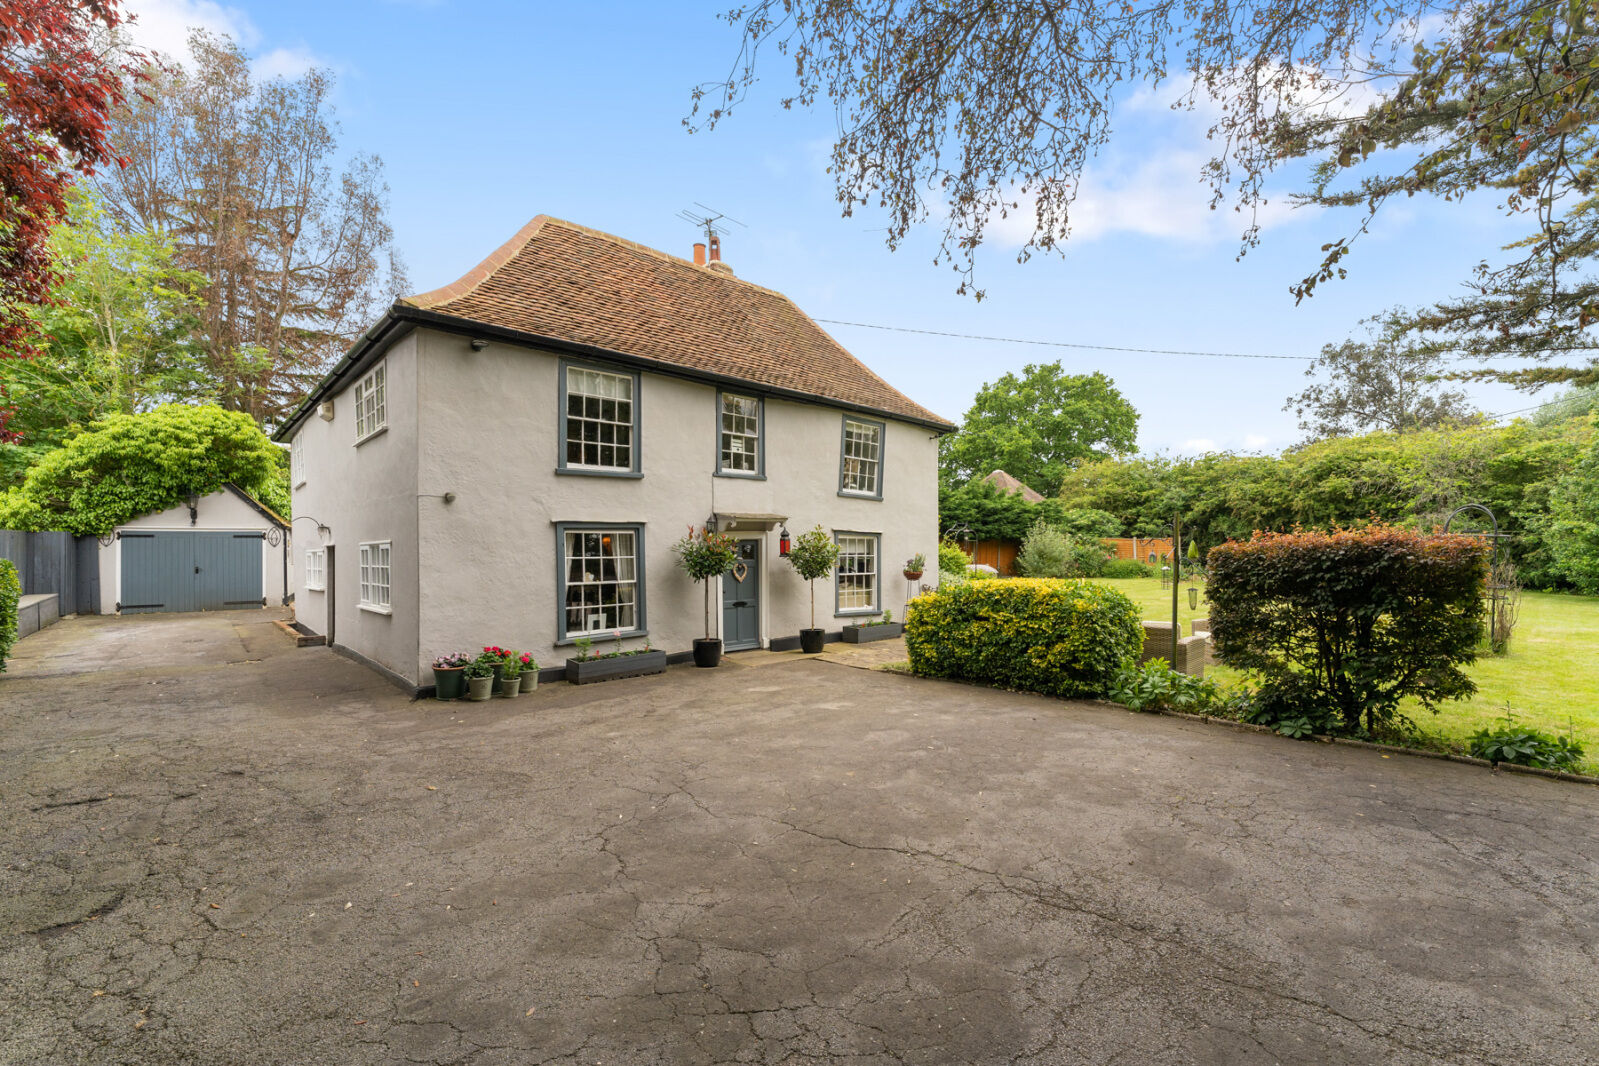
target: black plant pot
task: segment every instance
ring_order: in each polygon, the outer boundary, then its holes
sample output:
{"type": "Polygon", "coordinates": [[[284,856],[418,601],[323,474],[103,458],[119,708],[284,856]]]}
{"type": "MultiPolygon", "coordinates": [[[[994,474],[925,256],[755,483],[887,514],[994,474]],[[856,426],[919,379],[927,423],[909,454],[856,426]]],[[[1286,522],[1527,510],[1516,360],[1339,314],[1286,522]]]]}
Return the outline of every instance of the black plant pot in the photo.
{"type": "Polygon", "coordinates": [[[801,649],[804,654],[817,654],[823,652],[825,640],[825,633],[823,629],[817,628],[808,628],[800,630],[801,649]]]}
{"type": "Polygon", "coordinates": [[[693,641],[693,651],[694,663],[696,667],[707,668],[717,667],[721,661],[723,643],[720,639],[712,638],[700,638],[693,641]]]}

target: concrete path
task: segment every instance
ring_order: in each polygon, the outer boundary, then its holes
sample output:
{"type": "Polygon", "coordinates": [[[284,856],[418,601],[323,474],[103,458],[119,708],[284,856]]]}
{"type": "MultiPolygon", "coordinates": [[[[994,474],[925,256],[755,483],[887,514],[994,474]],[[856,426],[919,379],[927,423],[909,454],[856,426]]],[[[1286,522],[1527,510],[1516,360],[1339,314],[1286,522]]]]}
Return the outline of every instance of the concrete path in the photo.
{"type": "Polygon", "coordinates": [[[1585,1064],[1599,1059],[1599,789],[1320,745],[810,661],[668,674],[477,704],[409,703],[371,673],[320,648],[294,649],[263,614],[64,620],[0,689],[0,1064],[29,1064],[724,1063],[1585,1064]]]}

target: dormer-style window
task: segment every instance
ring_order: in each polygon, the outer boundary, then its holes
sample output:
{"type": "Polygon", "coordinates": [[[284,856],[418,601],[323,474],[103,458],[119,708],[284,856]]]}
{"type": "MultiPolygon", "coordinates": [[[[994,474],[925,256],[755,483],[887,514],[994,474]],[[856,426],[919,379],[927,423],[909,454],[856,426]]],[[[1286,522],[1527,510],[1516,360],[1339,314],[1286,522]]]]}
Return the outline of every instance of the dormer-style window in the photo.
{"type": "Polygon", "coordinates": [[[763,434],[763,403],[758,397],[719,392],[718,474],[730,476],[761,477],[764,473],[763,434]]]}
{"type": "Polygon", "coordinates": [[[385,364],[380,362],[354,386],[353,393],[356,438],[355,443],[359,444],[386,428],[385,379],[385,364]]]}
{"type": "Polygon", "coordinates": [[[884,423],[847,417],[843,420],[839,495],[859,496],[882,499],[882,464],[884,423]]]}
{"type": "Polygon", "coordinates": [[[615,372],[578,364],[562,364],[563,425],[564,429],[559,473],[635,476],[639,473],[638,433],[638,374],[615,372]]]}

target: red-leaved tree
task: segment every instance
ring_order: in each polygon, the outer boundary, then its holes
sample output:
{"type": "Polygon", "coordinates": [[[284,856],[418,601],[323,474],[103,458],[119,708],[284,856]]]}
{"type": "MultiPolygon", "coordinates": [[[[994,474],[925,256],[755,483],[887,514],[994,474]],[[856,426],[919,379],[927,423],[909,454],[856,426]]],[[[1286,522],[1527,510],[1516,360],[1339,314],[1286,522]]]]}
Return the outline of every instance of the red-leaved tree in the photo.
{"type": "MultiPolygon", "coordinates": [[[[51,231],[67,212],[66,193],[76,176],[118,159],[110,138],[109,114],[124,101],[125,87],[140,77],[144,56],[115,50],[111,31],[126,21],[117,0],[0,0],[0,357],[25,357],[33,353],[37,329],[27,309],[48,302],[57,279],[46,243],[51,231]]],[[[0,397],[0,435],[4,432],[5,411],[0,397]]]]}

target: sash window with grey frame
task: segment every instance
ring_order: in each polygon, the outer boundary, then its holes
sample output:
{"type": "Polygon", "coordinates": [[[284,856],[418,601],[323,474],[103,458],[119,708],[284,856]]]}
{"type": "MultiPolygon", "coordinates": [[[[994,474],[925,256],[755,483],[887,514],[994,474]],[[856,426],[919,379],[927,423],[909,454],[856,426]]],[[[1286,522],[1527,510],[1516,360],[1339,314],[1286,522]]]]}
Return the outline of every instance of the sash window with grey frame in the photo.
{"type": "Polygon", "coordinates": [[[615,374],[580,366],[566,366],[565,466],[569,468],[588,468],[613,471],[628,471],[634,468],[634,430],[635,378],[630,374],[615,374]]]}
{"type": "Polygon", "coordinates": [[[872,613],[878,609],[879,539],[875,534],[838,533],[835,539],[840,552],[836,566],[837,613],[872,613]]]}
{"type": "Polygon", "coordinates": [[[727,393],[721,393],[720,452],[720,472],[753,475],[761,472],[760,452],[761,444],[761,402],[758,398],[727,393]]]}
{"type": "Polygon", "coordinates": [[[843,425],[840,491],[845,494],[881,497],[881,461],[883,426],[879,423],[845,418],[843,425]]]}
{"type": "Polygon", "coordinates": [[[564,635],[567,639],[593,634],[607,634],[615,631],[630,632],[641,628],[639,586],[638,533],[630,529],[584,529],[564,531],[564,635]]]}

